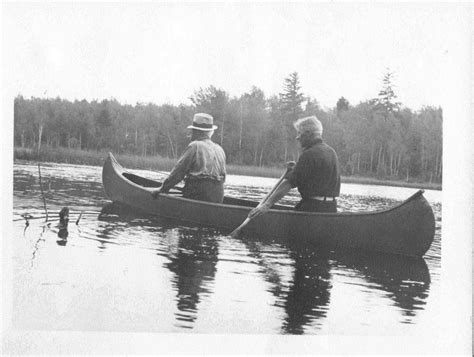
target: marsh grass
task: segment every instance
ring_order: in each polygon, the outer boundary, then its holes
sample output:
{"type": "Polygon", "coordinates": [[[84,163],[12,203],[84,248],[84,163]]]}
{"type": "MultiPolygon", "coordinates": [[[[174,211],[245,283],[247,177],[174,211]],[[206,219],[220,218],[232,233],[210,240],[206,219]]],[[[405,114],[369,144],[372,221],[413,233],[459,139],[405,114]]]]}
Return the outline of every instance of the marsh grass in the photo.
{"type": "MultiPolygon", "coordinates": [[[[39,153],[33,149],[16,147],[14,150],[14,159],[18,160],[47,162],[64,163],[80,165],[102,166],[104,161],[108,155],[108,151],[91,151],[62,148],[42,148],[39,153]]],[[[157,156],[147,157],[125,154],[114,154],[114,155],[121,164],[126,168],[159,171],[170,171],[176,162],[175,159],[157,156]]],[[[410,181],[383,180],[370,177],[345,176],[340,179],[345,183],[368,184],[430,189],[441,190],[441,184],[437,183],[433,183],[410,181]]],[[[228,174],[235,175],[265,177],[276,178],[280,177],[285,168],[283,164],[277,167],[259,167],[228,164],[227,169],[228,174]]]]}

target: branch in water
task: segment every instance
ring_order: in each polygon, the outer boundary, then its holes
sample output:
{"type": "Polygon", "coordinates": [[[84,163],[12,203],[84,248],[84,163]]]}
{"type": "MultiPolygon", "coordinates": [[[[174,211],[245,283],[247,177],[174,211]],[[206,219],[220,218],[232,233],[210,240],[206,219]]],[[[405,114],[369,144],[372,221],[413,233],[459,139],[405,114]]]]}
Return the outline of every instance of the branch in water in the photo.
{"type": "Polygon", "coordinates": [[[34,249],[32,253],[31,264],[31,266],[33,266],[33,262],[36,256],[36,254],[39,249],[39,242],[45,240],[43,237],[44,233],[48,230],[50,229],[51,222],[47,223],[45,221],[45,223],[42,228],[43,228],[42,232],[41,232],[39,237],[35,244],[34,249]]]}
{"type": "Polygon", "coordinates": [[[39,181],[39,183],[43,200],[45,212],[46,214],[46,218],[45,222],[49,221],[48,220],[48,214],[45,197],[43,190],[42,184],[42,180],[40,167],[40,163],[38,162],[39,181]]]}
{"type": "MultiPolygon", "coordinates": [[[[77,217],[84,215],[84,216],[89,215],[97,216],[101,213],[99,212],[89,212],[91,213],[85,212],[81,212],[77,217]]],[[[44,216],[40,216],[36,217],[31,217],[27,219],[29,220],[34,220],[43,219],[46,217],[44,216]]],[[[57,221],[60,219],[58,218],[50,218],[49,217],[48,222],[52,222],[57,221]]],[[[12,220],[14,221],[12,222],[17,222],[22,220],[26,218],[17,218],[12,220]]]]}
{"type": "Polygon", "coordinates": [[[78,225],[82,216],[82,210],[77,220],[76,221],[76,225],[78,225]]]}

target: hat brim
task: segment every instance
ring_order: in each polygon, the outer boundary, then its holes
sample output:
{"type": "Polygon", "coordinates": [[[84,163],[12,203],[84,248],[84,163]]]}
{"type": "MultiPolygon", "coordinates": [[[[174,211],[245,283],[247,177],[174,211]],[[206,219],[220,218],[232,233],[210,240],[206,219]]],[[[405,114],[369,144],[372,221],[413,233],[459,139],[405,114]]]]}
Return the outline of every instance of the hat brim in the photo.
{"type": "Polygon", "coordinates": [[[203,131],[212,131],[218,128],[216,125],[213,125],[212,128],[206,128],[196,127],[192,125],[191,125],[186,128],[191,129],[193,129],[203,131]]]}

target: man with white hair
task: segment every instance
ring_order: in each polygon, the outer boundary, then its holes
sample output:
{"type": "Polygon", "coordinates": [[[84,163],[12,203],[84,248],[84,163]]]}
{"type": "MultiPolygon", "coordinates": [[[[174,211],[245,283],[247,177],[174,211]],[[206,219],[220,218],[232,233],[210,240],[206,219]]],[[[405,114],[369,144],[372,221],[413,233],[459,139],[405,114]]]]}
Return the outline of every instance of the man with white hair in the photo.
{"type": "Polygon", "coordinates": [[[192,125],[188,126],[191,131],[191,141],[163,184],[161,188],[151,193],[155,198],[161,193],[167,193],[171,188],[184,179],[185,183],[183,191],[183,197],[197,200],[222,203],[224,195],[224,183],[226,175],[226,170],[225,165],[226,157],[224,151],[221,146],[211,141],[212,135],[217,126],[213,124],[213,117],[205,113],[199,113],[194,115],[192,125]]]}
{"type": "Polygon", "coordinates": [[[322,137],[323,128],[321,122],[314,116],[299,119],[293,124],[297,132],[297,139],[302,149],[302,152],[294,169],[289,172],[271,195],[250,212],[249,218],[252,219],[266,212],[293,187],[297,187],[301,195],[302,199],[294,208],[299,211],[320,212],[337,212],[337,203],[336,198],[340,193],[340,170],[337,156],[333,148],[323,142],[322,137]]]}

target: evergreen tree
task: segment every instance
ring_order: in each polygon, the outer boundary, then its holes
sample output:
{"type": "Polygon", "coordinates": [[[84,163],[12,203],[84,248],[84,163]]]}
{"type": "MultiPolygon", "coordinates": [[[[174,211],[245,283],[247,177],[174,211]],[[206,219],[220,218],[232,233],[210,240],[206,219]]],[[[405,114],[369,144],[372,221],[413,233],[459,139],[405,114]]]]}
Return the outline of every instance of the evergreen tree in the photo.
{"type": "Polygon", "coordinates": [[[401,103],[396,102],[397,97],[393,89],[394,85],[393,86],[394,73],[388,69],[383,79],[383,85],[382,89],[378,93],[377,103],[384,108],[387,112],[392,113],[390,112],[399,111],[401,103]]]}
{"type": "Polygon", "coordinates": [[[338,101],[337,100],[336,109],[338,116],[341,112],[349,110],[349,101],[343,97],[340,97],[338,101]]]}
{"type": "Polygon", "coordinates": [[[306,104],[305,109],[303,114],[306,116],[316,115],[317,112],[321,110],[320,106],[317,100],[308,96],[307,96],[306,100],[306,104]]]}
{"type": "Polygon", "coordinates": [[[284,82],[284,89],[283,93],[280,93],[280,99],[282,115],[284,122],[284,126],[286,129],[285,133],[286,137],[285,149],[285,153],[284,157],[286,162],[290,158],[294,160],[297,158],[297,152],[294,130],[292,124],[300,116],[303,111],[302,108],[302,104],[305,100],[304,94],[302,93],[299,81],[299,77],[297,72],[292,72],[284,82]]]}
{"type": "Polygon", "coordinates": [[[306,100],[302,92],[301,94],[301,88],[299,82],[299,77],[297,72],[293,72],[285,79],[284,84],[284,92],[280,94],[280,98],[282,106],[281,107],[283,111],[287,116],[288,120],[295,121],[302,112],[302,103],[306,100]]]}

